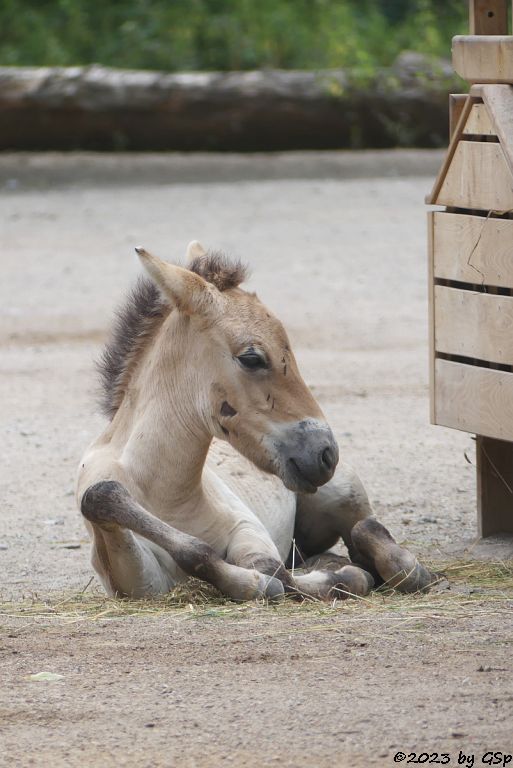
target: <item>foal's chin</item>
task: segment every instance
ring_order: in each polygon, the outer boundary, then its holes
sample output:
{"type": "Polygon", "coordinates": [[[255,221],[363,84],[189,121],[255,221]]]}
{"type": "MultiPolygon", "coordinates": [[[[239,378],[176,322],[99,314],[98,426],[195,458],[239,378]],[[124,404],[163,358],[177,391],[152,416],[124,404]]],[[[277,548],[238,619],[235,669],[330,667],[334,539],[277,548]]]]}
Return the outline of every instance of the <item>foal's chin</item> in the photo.
{"type": "Polygon", "coordinates": [[[305,493],[312,494],[316,492],[318,488],[326,483],[330,478],[323,479],[316,484],[302,474],[294,460],[277,454],[273,456],[267,455],[264,457],[246,452],[243,455],[253,463],[257,468],[266,473],[274,476],[281,480],[284,486],[293,493],[305,493]]]}
{"type": "Polygon", "coordinates": [[[302,477],[294,467],[293,469],[280,474],[279,476],[286,488],[291,491],[296,493],[311,494],[315,494],[318,488],[325,484],[326,481],[322,482],[318,485],[314,484],[306,478],[302,477]]]}
{"type": "Polygon", "coordinates": [[[287,457],[287,458],[280,457],[275,463],[272,471],[283,483],[286,488],[294,493],[313,494],[330,480],[334,472],[323,473],[322,476],[310,477],[306,476],[294,458],[287,457]]]}

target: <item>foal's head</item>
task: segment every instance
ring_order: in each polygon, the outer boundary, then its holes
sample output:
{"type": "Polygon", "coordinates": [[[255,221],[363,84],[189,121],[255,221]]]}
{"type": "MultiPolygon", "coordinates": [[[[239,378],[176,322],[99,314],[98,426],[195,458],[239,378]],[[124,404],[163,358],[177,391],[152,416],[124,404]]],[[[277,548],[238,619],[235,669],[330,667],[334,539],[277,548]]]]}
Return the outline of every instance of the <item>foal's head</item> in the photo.
{"type": "Polygon", "coordinates": [[[142,249],[137,251],[147,272],[176,311],[178,321],[186,330],[187,353],[183,365],[194,366],[199,389],[196,394],[198,411],[210,434],[226,441],[260,468],[280,477],[287,488],[296,491],[313,492],[332,477],[338,460],[338,448],[333,435],[318,405],[301,377],[283,325],[260,301],[257,296],[238,287],[244,276],[244,269],[238,264],[233,265],[220,255],[208,254],[195,242],[188,249],[189,270],[159,260],[142,249]]]}

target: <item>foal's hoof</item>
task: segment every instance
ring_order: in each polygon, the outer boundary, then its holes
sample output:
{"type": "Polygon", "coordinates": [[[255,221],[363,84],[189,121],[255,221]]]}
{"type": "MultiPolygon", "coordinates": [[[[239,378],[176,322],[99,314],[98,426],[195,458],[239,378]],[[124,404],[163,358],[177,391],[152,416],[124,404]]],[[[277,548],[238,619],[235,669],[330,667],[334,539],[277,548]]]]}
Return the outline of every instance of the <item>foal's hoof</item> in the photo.
{"type": "Polygon", "coordinates": [[[426,590],[439,579],[430,572],[410,553],[396,545],[395,551],[391,551],[388,555],[376,561],[377,566],[380,574],[388,586],[390,586],[401,592],[408,593],[426,590]]]}
{"type": "Polygon", "coordinates": [[[377,571],[386,584],[402,592],[412,592],[424,590],[437,581],[437,577],[420,564],[412,553],[398,545],[385,527],[374,518],[366,518],[355,525],[351,532],[351,537],[355,546],[363,556],[373,562],[377,571]]]}
{"type": "Polygon", "coordinates": [[[270,600],[276,600],[284,595],[284,587],[281,581],[272,576],[268,576],[253,569],[247,569],[226,563],[224,565],[225,576],[224,581],[218,584],[221,591],[229,598],[236,601],[247,601],[264,598],[270,600]]]}
{"type": "Polygon", "coordinates": [[[262,597],[271,600],[278,600],[284,596],[284,586],[281,581],[274,577],[268,576],[262,574],[259,579],[258,592],[254,597],[262,597]]]}
{"type": "Polygon", "coordinates": [[[374,580],[371,574],[361,568],[351,565],[346,565],[334,573],[338,580],[336,585],[332,589],[335,597],[337,590],[346,597],[355,596],[364,596],[368,594],[374,585],[374,580]]]}

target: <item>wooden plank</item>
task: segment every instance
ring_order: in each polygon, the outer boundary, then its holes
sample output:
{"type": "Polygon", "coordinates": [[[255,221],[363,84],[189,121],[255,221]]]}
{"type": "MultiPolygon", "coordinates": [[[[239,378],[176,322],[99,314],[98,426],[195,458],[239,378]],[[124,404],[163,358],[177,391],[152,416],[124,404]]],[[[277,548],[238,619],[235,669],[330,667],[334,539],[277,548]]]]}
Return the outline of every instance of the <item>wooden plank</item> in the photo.
{"type": "Polygon", "coordinates": [[[456,147],[452,161],[443,180],[439,193],[434,201],[436,204],[462,208],[499,211],[503,212],[513,210],[513,176],[508,167],[501,145],[495,142],[460,141],[456,147]]]}
{"type": "Polygon", "coordinates": [[[468,283],[473,283],[491,286],[513,288],[513,220],[493,218],[463,214],[440,212],[435,212],[433,225],[434,277],[468,283]]]}
{"type": "Polygon", "coordinates": [[[463,131],[463,135],[495,135],[495,129],[490,119],[486,106],[480,102],[473,105],[463,131]]]}
{"type": "Polygon", "coordinates": [[[428,233],[428,320],[429,342],[429,385],[430,407],[430,420],[433,425],[435,422],[435,382],[434,378],[435,352],[434,336],[435,320],[434,311],[435,307],[434,300],[434,237],[435,213],[431,211],[427,213],[428,233]]]}
{"type": "Polygon", "coordinates": [[[449,94],[449,134],[451,139],[453,137],[457,124],[460,118],[468,96],[468,94],[449,94]]]}
{"type": "Polygon", "coordinates": [[[453,67],[459,76],[472,83],[513,83],[513,36],[482,35],[484,36],[454,36],[452,42],[452,59],[453,67]]]}
{"type": "Polygon", "coordinates": [[[507,0],[469,0],[469,20],[470,34],[475,35],[506,35],[508,31],[508,4],[507,0]]]}
{"type": "Polygon", "coordinates": [[[496,133],[501,143],[510,170],[513,175],[513,87],[509,85],[486,85],[481,87],[482,96],[496,133]]]}
{"type": "Polygon", "coordinates": [[[480,537],[484,537],[496,534],[513,534],[513,443],[478,435],[476,439],[477,491],[478,529],[480,537]]]}
{"type": "Polygon", "coordinates": [[[503,440],[513,440],[513,373],[504,372],[453,362],[437,358],[435,362],[435,399],[436,405],[435,424],[503,440]]]}
{"type": "MultiPolygon", "coordinates": [[[[435,329],[435,348],[437,352],[463,356],[500,364],[513,365],[513,297],[482,293],[436,285],[434,295],[436,316],[435,329]]],[[[511,406],[513,412],[513,400],[511,406]]]]}

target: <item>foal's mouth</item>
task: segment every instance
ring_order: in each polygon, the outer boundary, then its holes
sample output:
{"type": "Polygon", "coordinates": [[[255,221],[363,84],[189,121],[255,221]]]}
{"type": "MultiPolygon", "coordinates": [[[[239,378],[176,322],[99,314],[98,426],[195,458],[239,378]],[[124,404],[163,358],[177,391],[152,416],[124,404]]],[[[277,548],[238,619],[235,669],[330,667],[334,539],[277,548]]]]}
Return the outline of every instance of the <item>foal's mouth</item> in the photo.
{"type": "MultiPolygon", "coordinates": [[[[314,485],[301,471],[297,463],[293,458],[289,458],[286,465],[288,477],[287,481],[292,475],[294,487],[289,489],[297,492],[310,493],[316,493],[318,486],[314,485]]],[[[284,484],[289,488],[288,483],[284,484]]]]}

